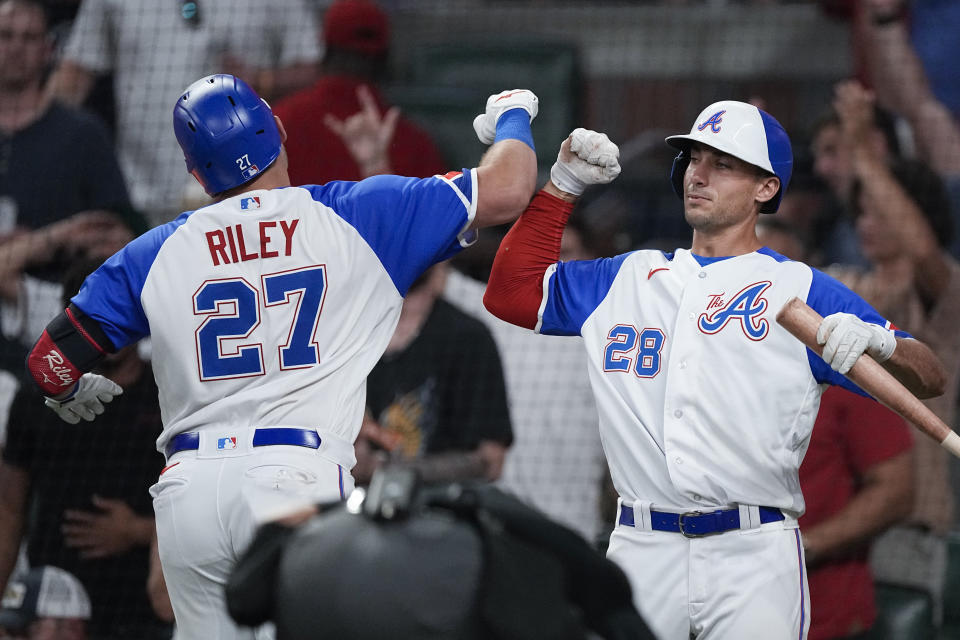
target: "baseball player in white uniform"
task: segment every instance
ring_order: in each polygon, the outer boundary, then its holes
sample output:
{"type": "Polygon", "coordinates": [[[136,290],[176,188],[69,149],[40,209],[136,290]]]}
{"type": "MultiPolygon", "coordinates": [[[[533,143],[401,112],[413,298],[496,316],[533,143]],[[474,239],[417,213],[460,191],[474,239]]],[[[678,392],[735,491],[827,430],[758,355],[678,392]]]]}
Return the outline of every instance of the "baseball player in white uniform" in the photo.
{"type": "Polygon", "coordinates": [[[222,587],[258,523],[289,502],[310,503],[342,499],[352,488],[353,442],[361,426],[365,402],[365,379],[391,338],[407,288],[426,268],[468,246],[476,228],[516,219],[534,192],[537,168],[529,125],[538,109],[536,96],[524,89],[492,96],[477,122],[492,144],[479,167],[425,179],[379,176],[362,181],[290,187],[282,124],[243,80],[216,74],[193,83],[180,97],[174,111],[174,127],[189,169],[216,202],[154,229],[127,245],[90,276],[62,315],[49,324],[28,357],[28,367],[51,407],[67,421],[92,420],[121,389],[104,377],[88,373],[103,355],[150,335],[164,427],[157,444],[168,464],[152,489],[161,561],[181,640],[253,638],[253,631],[236,627],[226,612],[222,587]]]}
{"type": "Polygon", "coordinates": [[[592,387],[597,400],[602,441],[621,503],[608,554],[628,572],[637,606],[660,639],[671,640],[733,638],[804,639],[809,625],[809,600],[798,520],[805,507],[797,478],[824,387],[833,383],[860,391],[842,375],[867,351],[920,397],[942,394],[945,372],[928,347],[895,329],[855,294],[821,272],[761,247],[754,230],[759,215],[775,212],[791,175],[792,155],[787,134],[772,116],[746,103],[722,101],[703,109],[688,135],[671,136],[666,142],[680,151],[670,175],[694,234],[691,248],[670,252],[643,250],[596,261],[557,262],[563,225],[584,185],[610,181],[619,171],[616,146],[602,135],[577,129],[563,146],[548,182],[500,245],[485,297],[486,308],[502,319],[547,334],[584,336],[592,387]],[[826,346],[821,360],[774,321],[785,302],[796,295],[824,316],[817,339],[826,346]]]}

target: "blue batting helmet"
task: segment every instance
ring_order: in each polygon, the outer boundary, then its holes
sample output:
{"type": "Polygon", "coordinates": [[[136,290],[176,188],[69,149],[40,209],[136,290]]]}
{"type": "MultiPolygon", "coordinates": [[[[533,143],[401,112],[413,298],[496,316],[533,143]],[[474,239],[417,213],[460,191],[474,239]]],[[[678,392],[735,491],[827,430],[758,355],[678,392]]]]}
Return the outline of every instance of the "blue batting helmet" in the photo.
{"type": "Polygon", "coordinates": [[[173,115],[175,134],[184,154],[188,171],[195,176],[210,196],[221,193],[250,181],[268,168],[280,154],[282,140],[270,107],[243,80],[227,74],[218,74],[205,77],[191,84],[178,99],[173,115]]]}
{"type": "Polygon", "coordinates": [[[680,151],[673,164],[670,178],[676,193],[683,199],[683,178],[690,159],[689,150],[692,142],[699,142],[744,161],[778,177],[780,181],[780,188],[773,198],[762,205],[760,209],[761,213],[773,213],[777,211],[779,204],[791,178],[793,161],[792,150],[788,135],[779,122],[766,112],[750,104],[734,101],[721,101],[706,107],[697,118],[688,135],[677,135],[666,138],[667,143],[680,151]]]}

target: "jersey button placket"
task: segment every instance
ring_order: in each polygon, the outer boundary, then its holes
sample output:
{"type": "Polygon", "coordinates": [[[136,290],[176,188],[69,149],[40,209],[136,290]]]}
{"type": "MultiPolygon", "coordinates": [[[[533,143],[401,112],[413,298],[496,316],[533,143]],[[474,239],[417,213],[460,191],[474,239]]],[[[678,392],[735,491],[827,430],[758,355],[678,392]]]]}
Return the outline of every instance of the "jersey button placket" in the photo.
{"type": "MultiPolygon", "coordinates": [[[[683,415],[683,411],[680,409],[675,409],[673,413],[674,418],[679,420],[683,415]]],[[[683,465],[683,458],[677,455],[674,459],[675,465],[683,465]]]]}

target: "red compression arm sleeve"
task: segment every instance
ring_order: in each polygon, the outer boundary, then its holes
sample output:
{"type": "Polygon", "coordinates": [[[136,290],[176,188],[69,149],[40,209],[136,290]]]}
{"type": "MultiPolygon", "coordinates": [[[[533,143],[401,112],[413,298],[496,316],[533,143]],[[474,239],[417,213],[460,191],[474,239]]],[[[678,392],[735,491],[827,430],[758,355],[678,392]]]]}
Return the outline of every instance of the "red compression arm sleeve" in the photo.
{"type": "Polygon", "coordinates": [[[495,316],[507,322],[530,329],[535,329],[543,294],[543,279],[546,270],[559,259],[563,231],[574,205],[541,190],[535,196],[528,207],[502,241],[496,255],[484,297],[484,305],[495,316]]]}

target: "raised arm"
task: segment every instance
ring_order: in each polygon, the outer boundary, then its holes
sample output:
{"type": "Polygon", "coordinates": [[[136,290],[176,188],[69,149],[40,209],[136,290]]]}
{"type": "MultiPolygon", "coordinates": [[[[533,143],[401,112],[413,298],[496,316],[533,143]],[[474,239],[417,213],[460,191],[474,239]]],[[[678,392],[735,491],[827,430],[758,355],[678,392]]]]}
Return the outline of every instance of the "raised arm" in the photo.
{"type": "MultiPolygon", "coordinates": [[[[531,92],[523,89],[502,92],[488,97],[486,112],[475,117],[474,126],[480,141],[491,146],[482,159],[477,169],[477,210],[470,228],[478,228],[496,225],[514,221],[529,203],[535,187],[537,172],[536,158],[530,126],[538,111],[538,98],[531,92]]],[[[328,114],[324,123],[341,138],[364,177],[392,172],[388,150],[400,114],[396,106],[381,116],[369,88],[362,86],[356,92],[362,109],[342,121],[328,114]]]]}
{"type": "Polygon", "coordinates": [[[960,126],[947,107],[936,98],[931,89],[920,60],[913,48],[902,8],[903,2],[887,0],[866,0],[857,17],[857,27],[862,41],[869,76],[881,102],[906,117],[910,123],[923,156],[936,171],[945,176],[960,176],[960,126]]]}
{"type": "Polygon", "coordinates": [[[847,81],[838,84],[835,90],[834,106],[840,120],[844,138],[849,146],[854,174],[858,179],[863,199],[863,207],[884,220],[887,228],[900,237],[903,249],[913,265],[915,284],[925,301],[934,307],[949,285],[950,269],[945,252],[917,203],[896,179],[888,163],[873,150],[869,140],[870,133],[873,129],[874,96],[855,81],[847,81]]]}
{"type": "Polygon", "coordinates": [[[535,329],[543,293],[543,278],[548,267],[559,259],[561,241],[564,228],[575,203],[587,185],[607,183],[613,180],[620,172],[618,147],[604,134],[578,128],[562,144],[556,161],[551,170],[551,177],[501,243],[494,262],[483,303],[491,313],[504,321],[530,329],[535,329]]]}
{"type": "Polygon", "coordinates": [[[342,120],[329,113],[324,115],[324,123],[341,139],[364,178],[376,175],[393,173],[393,168],[390,161],[389,150],[400,114],[398,107],[391,108],[382,116],[371,90],[367,85],[360,85],[357,89],[357,97],[361,110],[342,120]]]}
{"type": "Polygon", "coordinates": [[[539,107],[538,98],[529,90],[517,89],[492,95],[488,98],[485,112],[475,117],[474,128],[481,142],[492,145],[484,155],[477,169],[478,190],[477,211],[471,226],[477,228],[502,224],[514,221],[528,205],[535,189],[537,174],[536,156],[530,125],[537,114],[539,107]]]}

